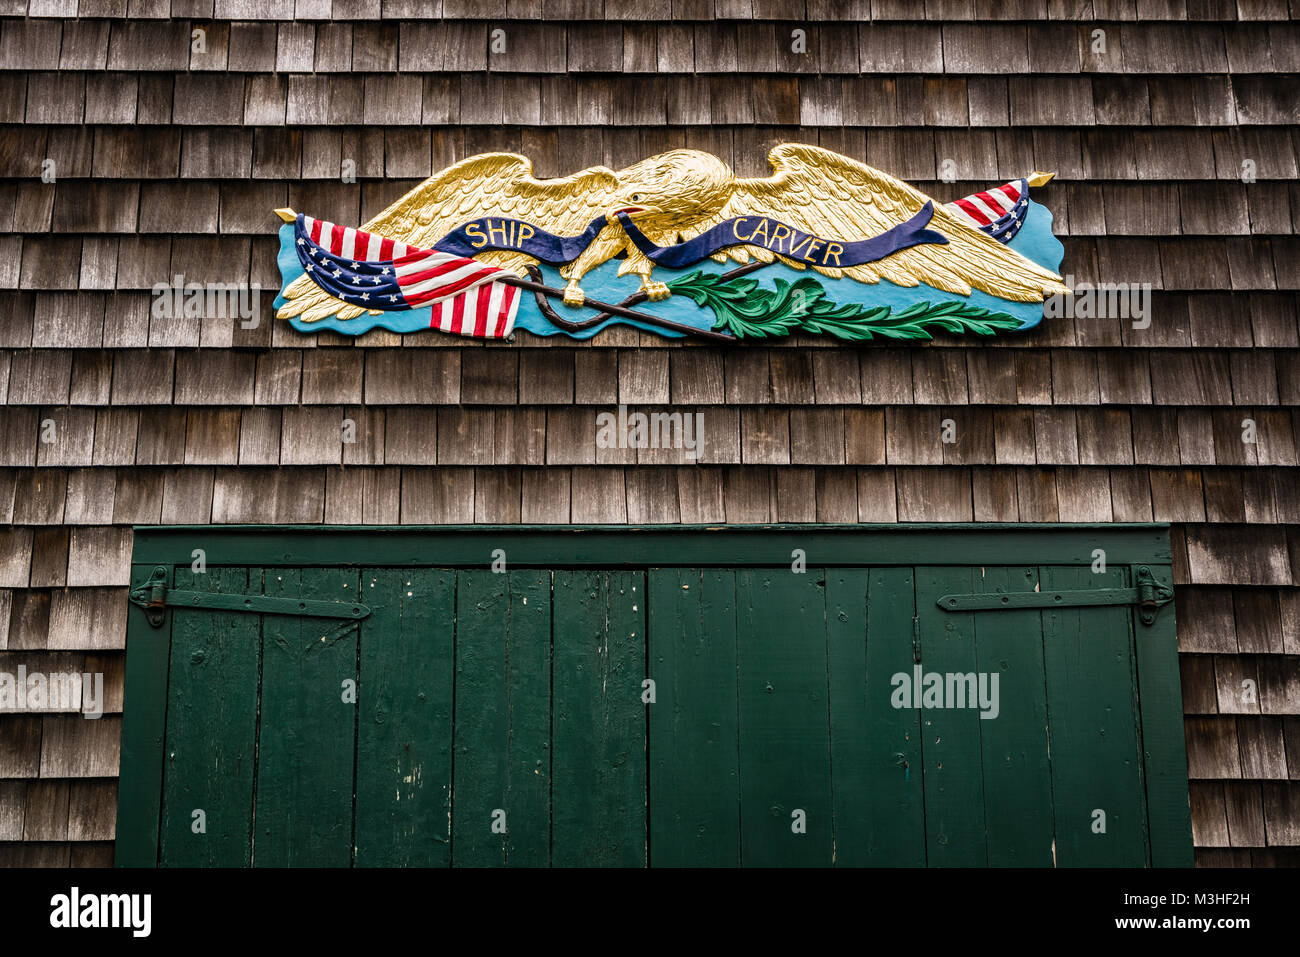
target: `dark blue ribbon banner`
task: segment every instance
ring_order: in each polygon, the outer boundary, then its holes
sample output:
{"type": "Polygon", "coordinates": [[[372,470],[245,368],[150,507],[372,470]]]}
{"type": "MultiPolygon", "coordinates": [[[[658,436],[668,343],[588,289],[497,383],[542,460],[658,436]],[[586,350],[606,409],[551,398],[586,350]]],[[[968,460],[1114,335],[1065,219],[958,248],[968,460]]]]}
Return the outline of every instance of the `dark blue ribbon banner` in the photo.
{"type": "Polygon", "coordinates": [[[729,246],[740,245],[759,246],[790,259],[816,266],[839,268],[874,262],[903,249],[922,244],[945,244],[949,241],[941,234],[927,228],[933,214],[933,202],[928,203],[912,218],[872,238],[859,241],[827,240],[768,217],[758,216],[732,218],[720,223],[694,239],[668,247],[659,247],[646,238],[625,213],[617,214],[625,230],[641,252],[658,265],[674,269],[688,266],[729,246]]]}
{"type": "Polygon", "coordinates": [[[576,259],[594,239],[607,222],[603,215],[591,221],[583,233],[573,237],[559,236],[524,221],[510,218],[487,217],[471,221],[454,230],[435,243],[434,248],[439,251],[469,258],[490,250],[512,250],[524,253],[550,265],[561,265],[576,259]]]}
{"type": "MultiPolygon", "coordinates": [[[[763,215],[727,219],[690,241],[661,248],[648,239],[625,212],[615,215],[638,249],[656,264],[668,268],[685,268],[731,245],[757,245],[796,261],[822,267],[845,267],[872,262],[914,245],[948,243],[943,235],[927,228],[933,214],[933,202],[929,202],[911,219],[869,239],[857,241],[828,240],[763,215]]],[[[605,216],[595,218],[579,236],[562,237],[518,219],[485,217],[460,226],[439,240],[433,248],[454,255],[472,257],[490,250],[516,250],[551,265],[560,265],[576,260],[607,223],[605,216]]]]}

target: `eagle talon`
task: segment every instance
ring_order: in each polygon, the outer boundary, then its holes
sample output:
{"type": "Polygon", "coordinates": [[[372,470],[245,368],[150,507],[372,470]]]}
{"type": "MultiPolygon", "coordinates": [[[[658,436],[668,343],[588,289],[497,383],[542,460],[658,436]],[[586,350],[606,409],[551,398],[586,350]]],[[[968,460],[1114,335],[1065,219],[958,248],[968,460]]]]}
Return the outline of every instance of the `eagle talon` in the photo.
{"type": "Polygon", "coordinates": [[[647,280],[643,282],[642,289],[649,301],[661,301],[668,298],[672,295],[671,291],[665,283],[651,280],[647,280]]]}
{"type": "Polygon", "coordinates": [[[579,307],[585,304],[585,294],[575,281],[571,281],[566,285],[562,299],[563,303],[567,306],[572,307],[579,307]]]}

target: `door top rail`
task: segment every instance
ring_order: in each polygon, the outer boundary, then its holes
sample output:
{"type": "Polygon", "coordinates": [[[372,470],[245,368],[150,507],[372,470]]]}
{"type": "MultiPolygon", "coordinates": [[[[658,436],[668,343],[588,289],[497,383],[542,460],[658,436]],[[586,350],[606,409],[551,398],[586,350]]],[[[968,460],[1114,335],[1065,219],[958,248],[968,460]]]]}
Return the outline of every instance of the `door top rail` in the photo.
{"type": "Polygon", "coordinates": [[[189,564],[200,548],[207,564],[272,566],[475,567],[491,564],[494,550],[503,550],[509,567],[594,567],[617,568],[684,566],[782,567],[790,564],[797,548],[810,566],[1093,564],[1100,550],[1109,564],[1171,563],[1168,524],[1061,524],[903,523],[884,525],[625,525],[398,526],[258,525],[136,526],[133,553],[134,564],[189,564]]]}

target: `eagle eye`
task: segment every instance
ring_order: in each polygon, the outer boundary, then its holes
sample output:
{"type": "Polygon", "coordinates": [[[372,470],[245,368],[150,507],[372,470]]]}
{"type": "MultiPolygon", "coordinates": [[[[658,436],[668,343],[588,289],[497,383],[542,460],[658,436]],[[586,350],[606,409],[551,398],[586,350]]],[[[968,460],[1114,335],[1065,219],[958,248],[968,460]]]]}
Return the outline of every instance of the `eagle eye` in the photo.
{"type": "Polygon", "coordinates": [[[639,202],[643,199],[642,194],[638,193],[634,193],[631,197],[632,202],[639,202]]]}

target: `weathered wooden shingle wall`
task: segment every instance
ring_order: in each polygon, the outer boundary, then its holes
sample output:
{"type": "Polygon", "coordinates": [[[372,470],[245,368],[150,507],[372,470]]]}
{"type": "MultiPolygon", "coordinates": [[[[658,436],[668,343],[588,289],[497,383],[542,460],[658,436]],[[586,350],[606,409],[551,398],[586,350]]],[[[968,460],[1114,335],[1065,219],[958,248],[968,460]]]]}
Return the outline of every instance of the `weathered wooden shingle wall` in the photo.
{"type": "Polygon", "coordinates": [[[0,51],[0,603],[0,667],[106,672],[111,716],[0,714],[0,864],[109,863],[113,835],[128,567],[133,523],[1172,521],[1195,837],[1202,864],[1296,864],[1300,837],[1300,355],[1298,338],[1300,33],[1285,0],[1060,0],[917,2],[803,0],[443,0],[2,0],[0,51]],[[615,168],[674,145],[710,149],[748,176],[765,172],[765,150],[784,139],[822,143],[908,179],[944,201],[1038,168],[1060,173],[1045,193],[1075,279],[1153,283],[1151,328],[1118,320],[1052,319],[1039,331],[993,343],[945,340],[926,347],[845,347],[807,340],[725,350],[614,330],[588,344],[534,339],[491,347],[436,335],[305,338],[267,318],[254,330],[224,319],[152,319],[149,289],[172,278],[277,286],[274,206],[357,224],[441,166],[480,150],[520,150],[547,176],[602,162],[615,168]],[[594,415],[619,403],[705,411],[706,463],[595,448],[594,415]],[[942,418],[958,424],[956,446],[937,441],[942,418]],[[790,52],[793,29],[807,30],[807,54],[790,52]],[[358,442],[340,442],[342,419],[357,422],[358,442]],[[491,30],[505,30],[506,52],[489,53],[491,30]],[[1257,443],[1242,443],[1244,418],[1256,421],[1257,443]],[[193,51],[192,29],[205,30],[205,52],[193,51]]]}

